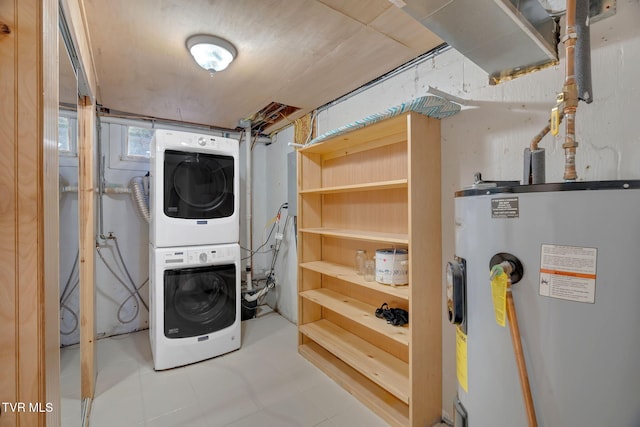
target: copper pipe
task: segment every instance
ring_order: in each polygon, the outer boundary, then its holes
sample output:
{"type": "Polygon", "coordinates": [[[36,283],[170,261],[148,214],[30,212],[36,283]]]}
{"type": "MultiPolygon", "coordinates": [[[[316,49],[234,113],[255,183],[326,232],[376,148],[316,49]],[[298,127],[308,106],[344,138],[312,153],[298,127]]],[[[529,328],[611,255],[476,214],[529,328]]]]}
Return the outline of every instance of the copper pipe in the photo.
{"type": "Polygon", "coordinates": [[[532,152],[536,150],[538,150],[538,145],[539,143],[550,130],[550,124],[547,124],[545,128],[542,129],[532,140],[530,144],[530,149],[532,152]]]}
{"type": "Polygon", "coordinates": [[[575,166],[575,161],[576,149],[578,145],[575,139],[575,115],[578,103],[578,93],[575,75],[575,49],[577,36],[576,33],[576,0],[566,0],[566,16],[565,47],[566,56],[565,79],[565,84],[563,89],[565,106],[564,105],[565,127],[565,142],[563,145],[565,152],[565,164],[564,179],[568,181],[575,181],[577,177],[575,166]]]}
{"type": "MultiPolygon", "coordinates": [[[[530,151],[534,152],[532,151],[538,150],[538,146],[541,140],[550,132],[551,128],[551,124],[549,123],[531,140],[530,145],[530,151]]],[[[559,117],[559,123],[561,123],[564,117],[564,114],[560,114],[559,117]]]]}
{"type": "Polygon", "coordinates": [[[520,333],[512,294],[509,283],[506,298],[506,312],[510,327],[509,327],[516,360],[517,364],[520,381],[529,427],[537,427],[537,421],[527,371],[524,355],[521,343],[520,333]]]}

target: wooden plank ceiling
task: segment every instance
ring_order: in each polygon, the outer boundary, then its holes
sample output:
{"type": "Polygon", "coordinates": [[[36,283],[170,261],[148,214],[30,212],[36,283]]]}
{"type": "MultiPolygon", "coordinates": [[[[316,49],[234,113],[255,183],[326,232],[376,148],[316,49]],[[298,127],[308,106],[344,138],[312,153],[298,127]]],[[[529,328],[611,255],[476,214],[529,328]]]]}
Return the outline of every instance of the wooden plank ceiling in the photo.
{"type": "MultiPolygon", "coordinates": [[[[164,119],[235,129],[240,119],[248,118],[273,101],[301,109],[287,118],[292,120],[380,76],[442,43],[438,38],[387,0],[108,0],[84,0],[99,89],[98,102],[108,109],[164,119]],[[211,76],[194,62],[185,46],[187,37],[201,33],[211,34],[227,39],[238,49],[238,56],[228,69],[211,76]]],[[[264,130],[270,132],[289,123],[284,119],[264,130]]]]}

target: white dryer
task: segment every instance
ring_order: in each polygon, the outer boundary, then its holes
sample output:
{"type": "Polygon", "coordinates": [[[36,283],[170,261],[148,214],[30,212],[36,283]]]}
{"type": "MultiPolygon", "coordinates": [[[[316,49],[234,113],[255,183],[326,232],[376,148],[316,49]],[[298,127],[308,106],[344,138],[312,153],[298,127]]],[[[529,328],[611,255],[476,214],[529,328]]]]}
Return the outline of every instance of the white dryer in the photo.
{"type": "Polygon", "coordinates": [[[237,140],[222,137],[166,130],[157,130],[151,145],[150,198],[150,243],[157,248],[239,242],[239,144],[237,140]]]}
{"type": "Polygon", "coordinates": [[[240,265],[240,248],[238,244],[225,244],[208,246],[173,248],[155,248],[150,244],[150,324],[149,331],[155,371],[189,364],[217,356],[237,349],[241,346],[240,265]]]}

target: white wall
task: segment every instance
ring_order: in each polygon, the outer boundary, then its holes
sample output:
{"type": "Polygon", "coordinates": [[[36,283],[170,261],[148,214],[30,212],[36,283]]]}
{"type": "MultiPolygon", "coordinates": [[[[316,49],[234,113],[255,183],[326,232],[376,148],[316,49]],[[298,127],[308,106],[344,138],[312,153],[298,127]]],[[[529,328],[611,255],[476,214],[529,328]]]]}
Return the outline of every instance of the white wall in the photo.
{"type": "MultiPolygon", "coordinates": [[[[297,278],[295,237],[293,217],[287,221],[288,209],[282,208],[279,223],[273,221],[281,205],[287,202],[287,172],[286,154],[293,150],[285,143],[293,141],[293,128],[280,133],[278,140],[269,145],[262,142],[255,144],[252,153],[252,249],[258,252],[253,255],[253,279],[263,279],[270,269],[273,259],[276,242],[275,235],[278,230],[283,236],[274,269],[276,281],[276,287],[268,293],[263,302],[291,321],[296,323],[297,315],[296,276],[297,278]],[[275,224],[274,231],[269,239],[269,232],[275,224]]],[[[241,242],[245,242],[246,207],[244,191],[246,181],[245,152],[244,141],[241,145],[241,187],[242,191],[241,212],[244,212],[241,221],[241,242]]],[[[248,257],[248,252],[243,250],[243,257],[248,257]]]]}
{"type": "MultiPolygon", "coordinates": [[[[293,217],[290,217],[286,229],[283,233],[283,238],[274,270],[276,275],[277,283],[275,294],[268,299],[269,304],[276,309],[279,313],[292,322],[297,323],[297,255],[295,230],[293,217]]],[[[271,145],[265,147],[265,164],[267,165],[265,181],[269,186],[267,190],[268,200],[267,212],[275,212],[282,203],[288,202],[287,154],[295,150],[287,144],[294,141],[294,128],[291,126],[277,135],[271,145]]],[[[281,221],[284,227],[289,210],[283,210],[281,221]]]]}
{"type": "MultiPolygon", "coordinates": [[[[103,198],[103,233],[116,236],[127,270],[138,287],[148,278],[148,226],[137,212],[128,194],[105,194],[103,198]]],[[[107,268],[98,255],[96,255],[95,279],[96,283],[96,329],[99,337],[121,334],[148,327],[148,312],[141,305],[137,314],[137,301],[132,298],[125,302],[129,294],[107,268]],[[118,311],[121,305],[120,318],[127,323],[118,321],[118,311]]],[[[106,183],[126,187],[132,177],[146,174],[149,167],[149,160],[136,162],[120,160],[121,151],[126,133],[126,125],[119,123],[109,123],[103,120],[101,133],[102,153],[104,157],[106,183]]],[[[78,247],[78,208],[76,191],[62,192],[60,196],[60,274],[61,292],[71,276],[71,290],[77,280],[77,267],[75,274],[71,274],[78,247]]],[[[99,240],[100,244],[100,252],[111,267],[125,283],[130,286],[128,277],[121,263],[113,240],[99,240]]],[[[79,342],[79,332],[74,315],[67,310],[61,310],[61,345],[69,345],[79,342]]],[[[61,186],[77,186],[78,180],[77,157],[62,156],[60,163],[61,186]]],[[[76,287],[66,303],[77,317],[79,304],[79,288],[76,287]]],[[[148,302],[148,288],[146,285],[139,290],[144,300],[148,302]]]]}
{"type": "MultiPolygon", "coordinates": [[[[321,112],[318,116],[318,131],[322,133],[410,99],[425,95],[430,85],[452,95],[472,101],[472,107],[442,121],[442,225],[443,265],[454,253],[453,193],[472,182],[474,172],[481,171],[485,179],[520,180],[522,176],[522,151],[546,124],[557,93],[561,91],[564,80],[564,60],[557,66],[495,86],[489,86],[486,73],[455,51],[450,50],[321,112]]],[[[640,0],[619,0],[617,4],[617,15],[592,25],[592,64],[594,101],[590,106],[580,102],[577,114],[577,138],[579,145],[576,162],[579,180],[640,179],[640,121],[636,117],[640,92],[638,73],[640,64],[640,0]]],[[[451,420],[452,403],[456,392],[454,327],[447,323],[443,313],[443,415],[451,420]]],[[[547,149],[547,182],[562,181],[563,163],[562,132],[556,137],[546,136],[540,146],[547,149]]],[[[282,156],[272,156],[272,169],[285,168],[287,159],[282,156]]],[[[285,309],[281,300],[280,310],[293,311],[293,307],[285,309]]]]}
{"type": "MultiPolygon", "coordinates": [[[[127,269],[137,287],[141,286],[148,278],[148,257],[149,246],[148,225],[136,210],[135,206],[129,194],[104,194],[103,199],[103,227],[101,231],[107,236],[111,233],[116,237],[127,269]]],[[[121,334],[148,327],[149,312],[141,304],[137,313],[138,301],[132,297],[125,303],[130,294],[108,269],[100,257],[96,254],[96,320],[98,337],[121,334]],[[117,316],[120,309],[120,320],[117,316]]],[[[127,133],[127,124],[145,127],[149,125],[101,118],[101,135],[102,153],[105,158],[104,177],[107,185],[126,187],[134,176],[145,176],[150,167],[148,159],[136,161],[123,159],[123,154],[127,133]]],[[[108,264],[127,285],[131,287],[125,270],[120,262],[114,240],[99,240],[101,253],[108,264]]],[[[143,300],[148,304],[149,289],[147,284],[139,290],[143,300]]],[[[99,228],[99,222],[95,225],[99,228]]]]}

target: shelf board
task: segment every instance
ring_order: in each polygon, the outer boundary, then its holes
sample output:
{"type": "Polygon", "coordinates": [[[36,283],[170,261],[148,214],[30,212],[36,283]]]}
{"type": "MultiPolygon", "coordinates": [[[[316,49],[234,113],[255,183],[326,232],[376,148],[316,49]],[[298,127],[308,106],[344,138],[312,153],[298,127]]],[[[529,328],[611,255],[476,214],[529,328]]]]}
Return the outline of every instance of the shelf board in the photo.
{"type": "Polygon", "coordinates": [[[299,230],[301,233],[317,234],[348,239],[399,244],[408,245],[409,241],[408,234],[398,233],[387,233],[370,231],[352,230],[329,228],[304,228],[299,230]]]}
{"type": "Polygon", "coordinates": [[[392,426],[404,427],[409,425],[409,410],[407,405],[401,402],[392,395],[375,384],[345,363],[314,342],[310,342],[299,347],[299,353],[372,410],[392,426]]]}
{"type": "Polygon", "coordinates": [[[361,302],[353,298],[351,298],[329,289],[320,288],[305,291],[300,293],[302,297],[343,316],[371,330],[386,336],[399,343],[408,346],[410,337],[408,325],[401,327],[390,325],[384,319],[376,318],[375,313],[376,307],[361,302]]]}
{"type": "Polygon", "coordinates": [[[405,403],[409,403],[409,369],[408,364],[378,348],[366,341],[325,319],[299,326],[299,331],[314,341],[372,381],[391,393],[405,403]]]}
{"type": "Polygon", "coordinates": [[[343,265],[326,261],[312,261],[299,264],[301,267],[313,271],[348,282],[392,296],[408,301],[409,299],[409,286],[395,286],[385,285],[374,281],[370,282],[364,280],[362,275],[358,275],[354,269],[343,265]]]}
{"type": "Polygon", "coordinates": [[[408,139],[407,126],[408,118],[406,117],[412,113],[406,113],[380,121],[344,134],[336,135],[318,143],[308,145],[298,150],[304,154],[313,153],[323,155],[342,151],[347,152],[364,149],[360,147],[370,148],[405,141],[408,139]]]}
{"type": "Polygon", "coordinates": [[[322,194],[343,193],[363,191],[370,191],[403,188],[408,188],[408,179],[400,179],[398,180],[393,180],[360,184],[318,188],[305,190],[300,190],[300,194],[322,194]]]}

